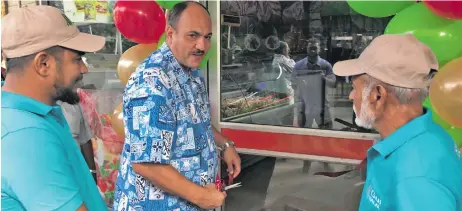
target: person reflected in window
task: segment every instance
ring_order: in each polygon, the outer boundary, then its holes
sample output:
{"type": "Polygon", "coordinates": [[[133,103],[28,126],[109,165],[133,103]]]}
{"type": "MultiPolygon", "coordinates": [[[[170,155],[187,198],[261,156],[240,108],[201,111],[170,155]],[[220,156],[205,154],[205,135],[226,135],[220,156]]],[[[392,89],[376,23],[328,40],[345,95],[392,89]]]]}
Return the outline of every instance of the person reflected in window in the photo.
{"type": "Polygon", "coordinates": [[[292,87],[291,79],[290,78],[293,71],[293,69],[295,65],[295,61],[289,57],[290,48],[286,42],[279,42],[279,47],[276,49],[272,64],[273,69],[280,68],[283,72],[285,86],[287,90],[286,91],[288,97],[290,97],[290,105],[294,104],[294,91],[292,87]]]}
{"type": "Polygon", "coordinates": [[[292,87],[295,92],[295,99],[296,105],[294,115],[294,127],[311,127],[314,119],[319,128],[332,129],[332,121],[330,117],[330,113],[325,100],[325,85],[332,87],[335,87],[336,78],[332,71],[332,65],[327,61],[319,57],[320,49],[320,41],[315,38],[308,39],[307,52],[307,57],[297,62],[291,75],[292,87]],[[324,101],[324,105],[320,104],[324,101]]]}
{"type": "MultiPolygon", "coordinates": [[[[295,101],[293,125],[295,127],[306,127],[311,128],[314,120],[318,126],[318,128],[328,129],[332,129],[332,122],[325,96],[325,86],[335,87],[336,79],[333,73],[331,63],[319,57],[320,49],[320,41],[315,38],[308,39],[307,50],[307,57],[297,62],[291,75],[292,88],[295,90],[295,101]]],[[[311,166],[311,161],[304,161],[303,170],[304,173],[308,173],[311,166]]],[[[329,170],[328,163],[323,163],[326,170],[329,170]]]]}

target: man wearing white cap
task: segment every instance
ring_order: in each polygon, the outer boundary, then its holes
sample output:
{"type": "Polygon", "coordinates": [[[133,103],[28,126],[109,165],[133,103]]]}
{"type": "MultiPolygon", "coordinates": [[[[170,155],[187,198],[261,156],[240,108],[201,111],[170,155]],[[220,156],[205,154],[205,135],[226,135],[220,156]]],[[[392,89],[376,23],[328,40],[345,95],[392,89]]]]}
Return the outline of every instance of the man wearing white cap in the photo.
{"type": "Polygon", "coordinates": [[[422,104],[428,93],[428,89],[432,78],[438,68],[438,63],[436,57],[429,47],[419,41],[411,34],[404,35],[382,35],[373,40],[358,59],[349,60],[336,63],[333,68],[335,74],[341,76],[353,76],[353,90],[350,94],[356,116],[356,124],[363,127],[377,129],[382,139],[371,147],[367,153],[367,176],[362,195],[359,210],[364,211],[372,210],[417,211],[462,211],[462,162],[459,151],[450,136],[437,124],[432,119],[432,112],[423,108],[422,104]]]}
{"type": "Polygon", "coordinates": [[[86,163],[71,133],[68,125],[60,107],[55,102],[60,101],[70,104],[78,103],[79,99],[75,89],[77,84],[88,70],[81,58],[84,52],[96,52],[105,45],[105,38],[81,33],[58,9],[47,6],[33,6],[14,11],[2,18],[1,50],[7,59],[7,73],[1,96],[2,108],[2,135],[1,140],[2,150],[1,154],[2,164],[2,193],[1,200],[2,210],[63,210],[67,211],[76,210],[82,211],[89,210],[107,210],[86,163]]]}

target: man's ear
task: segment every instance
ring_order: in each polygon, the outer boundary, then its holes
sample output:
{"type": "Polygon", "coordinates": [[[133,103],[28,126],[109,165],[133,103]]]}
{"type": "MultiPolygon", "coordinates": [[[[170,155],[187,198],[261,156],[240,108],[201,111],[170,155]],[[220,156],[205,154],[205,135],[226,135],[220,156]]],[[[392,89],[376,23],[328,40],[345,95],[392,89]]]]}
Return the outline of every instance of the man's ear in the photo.
{"type": "Polygon", "coordinates": [[[174,35],[175,29],[170,25],[169,24],[166,28],[166,40],[167,44],[171,44],[173,33],[174,35]]]}
{"type": "Polygon", "coordinates": [[[372,106],[373,104],[375,108],[378,111],[382,111],[385,109],[385,105],[387,101],[389,96],[387,91],[385,87],[381,85],[376,85],[371,92],[370,98],[372,106]]]}
{"type": "Polygon", "coordinates": [[[45,52],[39,52],[34,58],[31,65],[38,75],[43,76],[41,77],[46,77],[51,74],[51,67],[53,62],[55,62],[55,58],[53,57],[49,54],[45,52]]]}

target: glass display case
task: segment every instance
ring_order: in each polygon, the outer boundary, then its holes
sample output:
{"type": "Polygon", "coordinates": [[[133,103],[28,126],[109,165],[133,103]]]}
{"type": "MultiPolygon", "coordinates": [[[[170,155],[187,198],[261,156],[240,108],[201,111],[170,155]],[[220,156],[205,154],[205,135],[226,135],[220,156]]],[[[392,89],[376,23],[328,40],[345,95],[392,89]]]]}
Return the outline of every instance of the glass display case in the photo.
{"type": "Polygon", "coordinates": [[[354,123],[354,114],[351,101],[347,98],[352,88],[347,78],[333,76],[332,65],[338,61],[356,58],[374,37],[381,34],[390,18],[374,19],[365,17],[353,12],[346,2],[296,1],[272,1],[262,2],[240,1],[222,1],[220,5],[220,13],[222,21],[220,29],[221,53],[220,63],[221,96],[220,105],[221,121],[251,124],[271,125],[306,128],[315,128],[344,131],[373,132],[357,127],[354,123]],[[226,22],[226,17],[235,17],[236,23],[226,22]],[[314,55],[308,56],[311,51],[314,55]]]}
{"type": "Polygon", "coordinates": [[[219,127],[224,135],[235,142],[242,159],[242,174],[234,181],[244,184],[241,188],[229,191],[225,207],[225,211],[244,210],[260,210],[264,208],[271,210],[357,210],[358,193],[362,191],[354,185],[365,178],[361,169],[335,179],[312,176],[315,172],[352,170],[365,158],[367,149],[379,138],[377,132],[359,127],[354,123],[355,115],[349,95],[352,89],[350,78],[338,77],[333,74],[332,67],[338,61],[357,58],[372,40],[383,32],[391,17],[383,18],[368,18],[353,11],[345,1],[208,1],[207,5],[212,17],[214,32],[213,42],[217,43],[219,55],[211,56],[207,72],[214,124],[219,127]]]}

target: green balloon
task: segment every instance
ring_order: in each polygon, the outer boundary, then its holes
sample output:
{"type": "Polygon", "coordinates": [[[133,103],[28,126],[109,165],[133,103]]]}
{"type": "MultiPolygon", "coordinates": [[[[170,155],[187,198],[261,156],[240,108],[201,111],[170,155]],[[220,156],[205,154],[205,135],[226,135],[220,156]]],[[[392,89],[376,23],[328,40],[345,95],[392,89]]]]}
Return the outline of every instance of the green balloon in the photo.
{"type": "Polygon", "coordinates": [[[388,24],[385,30],[385,34],[394,34],[411,33],[418,39],[430,47],[435,54],[439,62],[439,66],[441,67],[448,62],[459,57],[462,53],[462,21],[455,21],[443,18],[433,13],[422,3],[417,3],[405,9],[397,14],[388,24]]]}
{"type": "Polygon", "coordinates": [[[458,128],[451,125],[440,117],[436,112],[434,112],[430,101],[428,96],[424,101],[423,106],[426,108],[432,111],[432,118],[434,122],[438,124],[447,131],[455,142],[458,148],[462,146],[462,128],[458,128]]]}
{"type": "Polygon", "coordinates": [[[201,63],[200,68],[200,69],[204,70],[207,66],[207,63],[211,55],[216,55],[216,47],[215,43],[212,43],[209,50],[204,57],[201,63]]]}
{"type": "Polygon", "coordinates": [[[348,0],[347,2],[352,9],[356,12],[364,16],[377,18],[386,17],[394,15],[409,6],[415,3],[414,1],[366,1],[348,0]]]}
{"type": "Polygon", "coordinates": [[[452,128],[450,128],[446,130],[451,136],[455,142],[458,148],[460,148],[462,145],[462,128],[450,127],[452,128]]]}
{"type": "Polygon", "coordinates": [[[161,49],[160,48],[165,41],[166,39],[166,34],[165,33],[163,34],[162,35],[159,39],[157,43],[158,44],[157,49],[161,49]]]}
{"type": "Polygon", "coordinates": [[[162,0],[157,0],[158,5],[165,9],[172,9],[174,6],[175,5],[178,3],[183,2],[181,1],[174,1],[166,0],[168,1],[162,0]]]}

